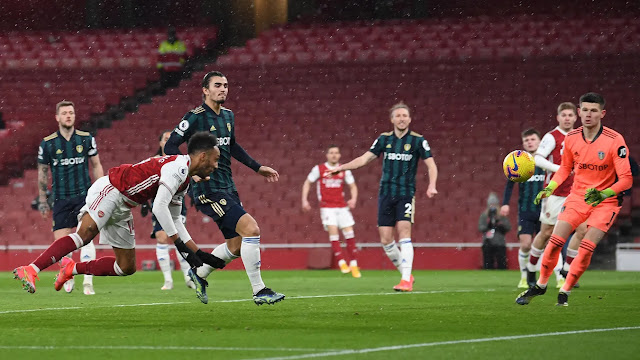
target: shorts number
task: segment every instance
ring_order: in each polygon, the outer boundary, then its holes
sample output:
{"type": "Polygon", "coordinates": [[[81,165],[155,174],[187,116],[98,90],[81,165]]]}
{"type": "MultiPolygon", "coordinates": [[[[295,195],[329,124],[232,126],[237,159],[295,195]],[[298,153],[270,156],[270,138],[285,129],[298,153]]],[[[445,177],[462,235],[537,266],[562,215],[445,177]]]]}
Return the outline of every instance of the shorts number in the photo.
{"type": "Polygon", "coordinates": [[[406,211],[405,209],[405,214],[406,214],[410,215],[412,212],[412,204],[410,203],[406,203],[405,205],[406,211]]]}

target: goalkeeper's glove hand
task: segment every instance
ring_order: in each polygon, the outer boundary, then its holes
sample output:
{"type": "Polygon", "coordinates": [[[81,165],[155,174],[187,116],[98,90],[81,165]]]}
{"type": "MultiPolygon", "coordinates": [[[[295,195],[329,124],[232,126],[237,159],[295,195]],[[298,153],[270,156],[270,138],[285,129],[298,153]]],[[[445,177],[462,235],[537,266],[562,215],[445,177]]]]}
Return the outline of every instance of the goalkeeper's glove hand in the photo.
{"type": "Polygon", "coordinates": [[[543,197],[544,198],[549,197],[558,186],[556,182],[552,180],[544,189],[539,192],[534,200],[534,204],[536,205],[540,204],[540,203],[543,197]]]}
{"type": "Polygon", "coordinates": [[[210,253],[206,252],[203,251],[199,249],[196,253],[196,254],[204,263],[209,265],[213,267],[214,268],[221,269],[225,267],[226,266],[226,262],[210,253]]]}
{"type": "Polygon", "coordinates": [[[188,248],[184,242],[179,238],[174,241],[176,248],[180,254],[189,264],[192,268],[196,268],[201,266],[205,263],[197,256],[195,252],[188,248]]]}
{"type": "Polygon", "coordinates": [[[585,193],[585,202],[590,205],[594,207],[601,203],[603,201],[608,198],[616,195],[616,193],[610,188],[600,191],[595,188],[588,188],[585,193]]]}

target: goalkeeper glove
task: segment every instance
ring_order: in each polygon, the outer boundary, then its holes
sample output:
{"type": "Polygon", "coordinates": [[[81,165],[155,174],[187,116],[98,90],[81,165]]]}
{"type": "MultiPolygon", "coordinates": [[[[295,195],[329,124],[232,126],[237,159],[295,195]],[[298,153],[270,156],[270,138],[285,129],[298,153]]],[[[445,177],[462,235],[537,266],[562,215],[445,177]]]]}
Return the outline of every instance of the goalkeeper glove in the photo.
{"type": "Polygon", "coordinates": [[[553,192],[558,186],[556,182],[552,180],[544,189],[539,192],[534,200],[534,204],[536,205],[540,204],[542,198],[545,198],[551,195],[553,192]]]}
{"type": "Polygon", "coordinates": [[[190,249],[186,245],[180,238],[179,238],[174,241],[176,248],[180,254],[189,264],[192,268],[196,268],[201,266],[205,263],[190,249]]]}
{"type": "Polygon", "coordinates": [[[586,190],[585,197],[585,202],[590,205],[594,207],[601,203],[603,201],[608,198],[616,195],[616,193],[610,188],[600,191],[595,188],[590,188],[586,190]]]}
{"type": "Polygon", "coordinates": [[[214,268],[221,269],[225,267],[226,266],[226,262],[210,253],[206,252],[203,251],[199,249],[196,253],[196,254],[204,263],[209,265],[213,267],[214,268]]]}

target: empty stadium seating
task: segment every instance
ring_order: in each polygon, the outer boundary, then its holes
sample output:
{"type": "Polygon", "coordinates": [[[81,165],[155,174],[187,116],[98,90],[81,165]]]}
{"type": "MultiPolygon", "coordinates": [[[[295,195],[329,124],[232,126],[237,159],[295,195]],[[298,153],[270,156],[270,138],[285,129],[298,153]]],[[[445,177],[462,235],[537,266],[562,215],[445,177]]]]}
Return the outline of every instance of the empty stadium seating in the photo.
{"type": "MultiPolygon", "coordinates": [[[[22,170],[22,157],[34,155],[41,138],[56,130],[54,105],[65,98],[76,103],[77,125],[81,126],[93,114],[105,112],[110,105],[117,105],[122,97],[133,96],[136,90],[146,87],[148,81],[157,79],[156,61],[158,44],[166,37],[166,30],[161,29],[131,31],[119,30],[101,30],[78,32],[11,32],[0,35],[0,109],[9,129],[3,136],[11,136],[12,147],[1,151],[9,156],[0,157],[0,183],[6,183],[8,176],[19,174],[22,170]]],[[[189,55],[201,50],[209,41],[215,40],[217,32],[215,27],[178,29],[178,36],[186,43],[189,55]]]]}
{"type": "MultiPolygon", "coordinates": [[[[635,116],[640,108],[635,98],[640,86],[632,76],[638,67],[638,25],[623,18],[598,20],[598,32],[588,32],[589,36],[605,36],[594,48],[577,40],[564,44],[567,37],[578,37],[587,20],[576,19],[575,25],[531,18],[531,21],[447,20],[378,23],[371,28],[358,23],[344,23],[315,27],[299,26],[272,30],[223,57],[206,70],[220,70],[230,79],[229,99],[225,105],[235,111],[237,141],[261,163],[275,167],[282,175],[279,184],[269,184],[235,161],[232,168],[242,201],[261,226],[263,243],[326,242],[316,209],[307,215],[300,210],[300,188],[310,168],[324,160],[324,148],[331,143],[340,144],[344,161],[365,153],[379,133],[391,130],[387,108],[401,100],[413,107],[411,129],[423,134],[431,145],[439,170],[438,197],[426,199],[426,167],[421,164],[417,179],[415,241],[422,243],[453,243],[480,242],[476,220],[485,207],[488,191],[502,192],[505,181],[501,168],[502,157],[520,145],[520,130],[532,126],[544,133],[555,126],[555,107],[562,101],[575,101],[585,91],[603,92],[609,104],[605,124],[624,133],[634,156],[640,143],[635,116]],[[426,47],[443,56],[421,55],[426,47]]],[[[201,103],[200,72],[163,96],[98,133],[97,139],[104,168],[137,161],[154,154],[161,131],[173,128],[187,111],[201,103]]],[[[354,172],[360,191],[358,206],[354,211],[357,242],[377,242],[376,216],[378,179],[381,171],[379,161],[354,172]]],[[[187,224],[196,242],[217,244],[223,240],[214,223],[191,208],[187,224]]],[[[35,196],[35,174],[29,171],[24,179],[16,180],[1,190],[0,197],[13,197],[21,204],[35,196]]],[[[6,205],[0,212],[31,229],[46,229],[36,212],[22,218],[6,205]]],[[[146,234],[151,228],[149,219],[141,219],[136,210],[135,219],[139,243],[151,243],[146,234]]],[[[16,228],[27,242],[49,242],[31,231],[16,228]]],[[[509,241],[515,241],[515,230],[508,235],[509,241]]],[[[511,217],[515,229],[515,210],[511,217]]]]}

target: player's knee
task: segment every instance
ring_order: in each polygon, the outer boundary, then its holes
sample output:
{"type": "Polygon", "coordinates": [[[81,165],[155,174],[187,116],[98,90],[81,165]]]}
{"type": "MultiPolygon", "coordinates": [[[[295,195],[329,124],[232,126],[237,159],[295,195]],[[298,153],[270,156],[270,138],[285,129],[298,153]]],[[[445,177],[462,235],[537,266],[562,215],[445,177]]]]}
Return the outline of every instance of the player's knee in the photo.
{"type": "Polygon", "coordinates": [[[260,236],[260,229],[257,223],[253,222],[252,224],[248,224],[245,228],[243,232],[244,232],[244,237],[249,237],[260,236]]]}
{"type": "Polygon", "coordinates": [[[128,276],[129,275],[133,275],[136,271],[136,267],[135,263],[128,263],[120,267],[121,269],[124,274],[128,276]]]}
{"type": "Polygon", "coordinates": [[[531,243],[527,243],[529,244],[522,244],[520,248],[523,252],[529,252],[531,249],[531,243]]]}

